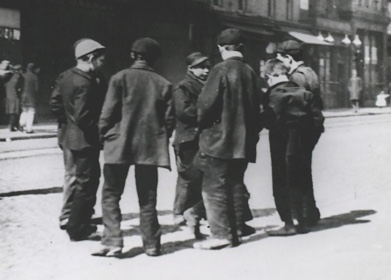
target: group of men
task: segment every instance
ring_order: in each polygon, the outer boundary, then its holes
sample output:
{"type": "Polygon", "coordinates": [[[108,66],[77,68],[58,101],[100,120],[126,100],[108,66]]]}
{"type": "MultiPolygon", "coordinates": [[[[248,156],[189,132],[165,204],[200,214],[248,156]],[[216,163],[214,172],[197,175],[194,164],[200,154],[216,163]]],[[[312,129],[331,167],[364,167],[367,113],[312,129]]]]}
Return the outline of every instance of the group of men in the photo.
{"type": "Polygon", "coordinates": [[[9,120],[9,128],[11,132],[19,131],[23,131],[27,133],[33,133],[33,126],[35,114],[36,102],[36,98],[39,88],[39,81],[38,76],[40,69],[33,63],[28,63],[25,71],[23,73],[23,68],[20,64],[15,65],[11,65],[10,61],[4,59],[0,64],[0,91],[5,93],[6,98],[5,101],[5,112],[8,116],[9,120]]]}
{"type": "Polygon", "coordinates": [[[91,255],[111,257],[121,256],[124,244],[120,226],[121,212],[119,205],[130,165],[134,165],[140,212],[140,229],[145,253],[151,257],[161,254],[161,232],[156,210],[158,167],[170,168],[168,141],[175,129],[174,147],[178,173],[177,190],[174,205],[174,223],[186,223],[199,241],[192,246],[198,249],[217,249],[239,245],[242,236],[253,234],[256,230],[244,223],[253,218],[248,203],[249,194],[244,183],[244,176],[249,162],[255,162],[259,133],[264,126],[269,129],[273,174],[273,189],[277,209],[285,225],[281,229],[270,231],[270,235],[284,236],[307,232],[321,219],[313,194],[311,168],[312,151],[323,130],[322,106],[315,73],[300,62],[300,43],[293,41],[283,42],[277,58],[266,63],[265,72],[270,87],[265,95],[262,91],[258,74],[243,60],[244,40],[238,29],[225,29],[216,39],[222,60],[210,70],[209,58],[198,52],[190,54],[187,58],[188,75],[173,89],[171,83],[155,72],[152,68],[161,54],[159,43],[150,38],[140,38],[133,43],[131,50],[132,65],[111,77],[108,87],[99,73],[105,58],[105,47],[92,39],[81,39],[74,44],[77,65],[61,74],[57,80],[51,98],[52,110],[57,117],[59,125],[59,145],[63,149],[65,170],[64,201],[59,225],[75,241],[98,238],[96,226],[91,224],[100,174],[99,153],[103,146],[104,154],[102,208],[104,229],[100,248],[91,255]],[[199,229],[199,221],[203,218],[207,219],[211,236],[205,240],[199,229]],[[299,222],[298,228],[292,223],[295,217],[299,222]]]}

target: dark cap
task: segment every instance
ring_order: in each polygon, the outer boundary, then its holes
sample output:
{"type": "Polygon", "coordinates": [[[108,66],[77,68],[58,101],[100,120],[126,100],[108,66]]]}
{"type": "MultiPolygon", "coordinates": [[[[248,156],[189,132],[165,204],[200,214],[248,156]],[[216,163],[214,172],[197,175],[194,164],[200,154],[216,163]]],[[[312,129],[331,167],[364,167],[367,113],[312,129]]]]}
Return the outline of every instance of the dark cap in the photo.
{"type": "Polygon", "coordinates": [[[27,69],[28,69],[32,70],[36,68],[36,65],[33,63],[28,63],[27,65],[27,69]]]}
{"type": "Polygon", "coordinates": [[[217,44],[221,46],[228,45],[237,45],[243,43],[243,38],[242,33],[237,29],[230,28],[223,30],[218,37],[217,42],[217,44]]]}
{"type": "Polygon", "coordinates": [[[149,58],[153,58],[156,59],[161,55],[161,51],[160,44],[156,41],[153,39],[145,37],[146,38],[141,38],[135,41],[132,46],[131,51],[141,54],[149,58]]]}
{"type": "Polygon", "coordinates": [[[201,52],[194,52],[187,56],[186,61],[187,65],[190,67],[194,67],[208,60],[208,57],[204,56],[201,52]]]}
{"type": "Polygon", "coordinates": [[[299,42],[295,40],[288,40],[282,42],[277,45],[276,53],[285,53],[287,54],[292,53],[296,53],[302,50],[302,43],[299,42]]]}

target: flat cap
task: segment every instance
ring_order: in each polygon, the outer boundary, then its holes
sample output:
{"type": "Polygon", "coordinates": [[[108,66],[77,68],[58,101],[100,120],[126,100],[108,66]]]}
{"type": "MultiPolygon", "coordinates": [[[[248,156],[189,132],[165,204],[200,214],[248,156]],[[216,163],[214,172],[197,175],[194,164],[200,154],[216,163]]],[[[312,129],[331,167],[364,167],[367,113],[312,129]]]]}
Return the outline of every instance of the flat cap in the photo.
{"type": "Polygon", "coordinates": [[[159,43],[155,40],[151,38],[145,37],[143,38],[137,39],[133,44],[131,50],[131,51],[139,53],[144,55],[148,57],[158,58],[161,54],[161,48],[159,43]]]}
{"type": "Polygon", "coordinates": [[[187,56],[186,62],[189,67],[193,67],[198,65],[208,60],[208,57],[204,56],[201,52],[194,52],[187,56]]]}
{"type": "Polygon", "coordinates": [[[286,53],[288,54],[293,52],[297,52],[301,50],[302,48],[302,43],[299,42],[295,40],[289,40],[281,42],[277,46],[276,53],[286,53]]]}
{"type": "Polygon", "coordinates": [[[228,29],[223,30],[220,34],[217,39],[217,44],[221,46],[228,45],[237,45],[241,43],[243,43],[243,36],[240,30],[232,28],[228,28],[228,29]]]}

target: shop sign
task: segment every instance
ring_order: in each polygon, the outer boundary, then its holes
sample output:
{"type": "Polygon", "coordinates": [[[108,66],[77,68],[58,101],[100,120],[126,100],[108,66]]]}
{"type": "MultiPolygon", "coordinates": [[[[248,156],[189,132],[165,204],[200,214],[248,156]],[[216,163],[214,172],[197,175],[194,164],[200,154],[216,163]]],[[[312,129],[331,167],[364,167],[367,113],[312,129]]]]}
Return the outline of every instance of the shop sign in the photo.
{"type": "Polygon", "coordinates": [[[20,40],[20,30],[11,28],[1,27],[0,28],[0,38],[11,40],[20,40]]]}

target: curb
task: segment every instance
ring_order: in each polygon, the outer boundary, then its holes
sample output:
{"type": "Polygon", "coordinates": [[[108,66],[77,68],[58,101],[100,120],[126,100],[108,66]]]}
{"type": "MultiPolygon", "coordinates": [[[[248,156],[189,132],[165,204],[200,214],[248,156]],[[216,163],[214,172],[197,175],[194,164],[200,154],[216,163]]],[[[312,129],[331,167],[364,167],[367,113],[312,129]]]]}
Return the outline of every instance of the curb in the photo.
{"type": "Polygon", "coordinates": [[[39,139],[52,138],[57,137],[57,134],[49,134],[45,135],[25,135],[21,136],[5,137],[0,138],[0,142],[9,142],[17,140],[22,140],[35,139],[39,139]]]}

